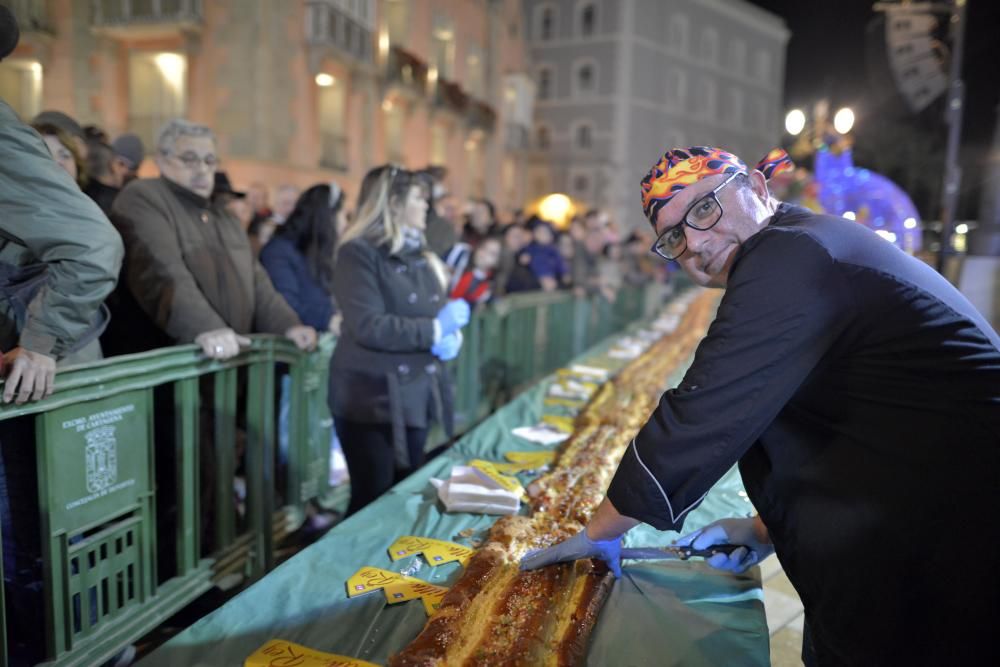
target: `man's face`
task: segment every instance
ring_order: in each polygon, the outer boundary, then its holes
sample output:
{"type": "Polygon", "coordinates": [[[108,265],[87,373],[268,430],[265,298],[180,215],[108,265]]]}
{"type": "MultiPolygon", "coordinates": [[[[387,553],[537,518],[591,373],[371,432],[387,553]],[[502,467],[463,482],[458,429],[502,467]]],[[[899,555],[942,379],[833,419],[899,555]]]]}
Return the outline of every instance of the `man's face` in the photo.
{"type": "MultiPolygon", "coordinates": [[[[698,230],[686,225],[682,228],[686,238],[686,249],[677,261],[689,276],[700,285],[714,287],[725,287],[736,252],[742,243],[762,229],[770,214],[767,205],[767,189],[762,174],[754,172],[748,177],[751,192],[739,176],[717,193],[723,211],[717,223],[708,230],[698,230]]],[[[730,175],[718,174],[703,179],[681,191],[658,213],[655,227],[657,236],[681,221],[689,209],[727,179],[730,175]]]]}
{"type": "Polygon", "coordinates": [[[181,136],[175,142],[172,150],[166,155],[160,154],[157,160],[162,176],[176,184],[207,199],[212,193],[214,185],[214,177],[218,164],[214,140],[206,136],[181,136]]]}

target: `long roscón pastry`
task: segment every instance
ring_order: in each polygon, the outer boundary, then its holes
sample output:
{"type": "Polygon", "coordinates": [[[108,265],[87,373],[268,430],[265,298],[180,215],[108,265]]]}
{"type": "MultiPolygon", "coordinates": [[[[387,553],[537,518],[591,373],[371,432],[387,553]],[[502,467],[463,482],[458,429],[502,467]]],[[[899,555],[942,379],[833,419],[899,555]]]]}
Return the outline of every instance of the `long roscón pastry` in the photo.
{"type": "Polygon", "coordinates": [[[670,375],[689,357],[704,334],[714,312],[715,297],[703,292],[690,303],[678,328],[656,342],[598,390],[576,420],[574,435],[564,444],[551,472],[528,486],[533,516],[502,517],[493,525],[483,546],[479,549],[416,639],[389,660],[390,667],[494,666],[568,666],[582,663],[597,615],[614,581],[603,561],[580,561],[527,572],[519,571],[519,561],[527,550],[545,547],[572,536],[583,527],[600,502],[626,446],[651,413],[670,375]]]}

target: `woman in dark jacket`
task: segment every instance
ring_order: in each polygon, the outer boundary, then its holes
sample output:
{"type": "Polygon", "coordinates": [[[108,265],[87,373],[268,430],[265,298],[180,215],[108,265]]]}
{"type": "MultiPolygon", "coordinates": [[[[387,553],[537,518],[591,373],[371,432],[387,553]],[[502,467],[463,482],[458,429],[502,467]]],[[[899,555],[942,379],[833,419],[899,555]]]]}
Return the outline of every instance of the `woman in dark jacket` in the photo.
{"type": "Polygon", "coordinates": [[[421,465],[429,425],[436,418],[451,432],[452,405],[451,384],[441,362],[455,358],[461,346],[461,329],[469,320],[469,306],[464,300],[446,301],[447,274],[439,258],[425,248],[424,233],[427,210],[425,186],[416,174],[391,164],[371,170],[362,183],[356,219],[343,235],[337,253],[337,268],[333,283],[335,296],[343,316],[342,331],[331,361],[329,403],[351,476],[350,515],[384,493],[395,481],[421,465]]]}
{"type": "Polygon", "coordinates": [[[285,299],[304,323],[320,331],[328,330],[336,332],[339,326],[333,298],[334,255],[338,237],[344,226],[344,193],[336,183],[311,186],[300,196],[286,222],[277,228],[273,236],[261,252],[260,261],[268,273],[275,288],[285,299]]]}

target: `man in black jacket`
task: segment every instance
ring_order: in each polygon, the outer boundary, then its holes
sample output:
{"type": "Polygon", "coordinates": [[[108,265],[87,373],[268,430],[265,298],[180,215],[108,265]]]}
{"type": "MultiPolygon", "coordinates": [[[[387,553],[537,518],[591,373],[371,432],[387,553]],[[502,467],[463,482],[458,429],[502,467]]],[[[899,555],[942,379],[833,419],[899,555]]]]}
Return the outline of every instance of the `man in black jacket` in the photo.
{"type": "Polygon", "coordinates": [[[774,201],[768,193],[765,175],[783,155],[750,171],[738,157],[711,147],[670,150],[643,181],[643,206],[659,236],[653,250],[678,263],[699,284],[726,288],[716,317],[681,385],[664,393],[659,406],[628,447],[604,500],[586,528],[570,540],[525,558],[527,569],[582,557],[599,557],[619,568],[621,535],[641,521],[663,530],[681,530],[686,514],[699,503],[711,487],[736,461],[759,517],[718,521],[679,540],[700,549],[724,542],[745,545],[729,556],[713,555],[710,565],[739,572],[775,551],[802,599],[807,621],[802,658],[809,664],[996,664],[1000,649],[992,635],[1000,604],[1000,523],[996,518],[996,489],[1000,474],[1000,338],[968,301],[937,273],[858,224],[774,201]]]}

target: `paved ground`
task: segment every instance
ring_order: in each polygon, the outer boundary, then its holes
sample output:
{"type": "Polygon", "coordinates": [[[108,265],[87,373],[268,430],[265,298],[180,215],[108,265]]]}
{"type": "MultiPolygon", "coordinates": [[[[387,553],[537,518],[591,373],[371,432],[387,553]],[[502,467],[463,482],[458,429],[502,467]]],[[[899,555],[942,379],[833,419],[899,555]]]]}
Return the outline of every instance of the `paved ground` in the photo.
{"type": "Polygon", "coordinates": [[[773,667],[800,667],[802,662],[800,657],[804,616],[803,608],[798,596],[783,571],[776,557],[772,556],[761,565],[761,574],[763,582],[766,612],[770,635],[771,662],[773,667]]]}

